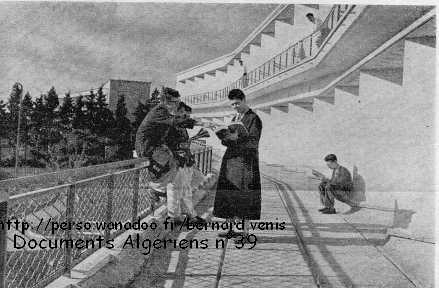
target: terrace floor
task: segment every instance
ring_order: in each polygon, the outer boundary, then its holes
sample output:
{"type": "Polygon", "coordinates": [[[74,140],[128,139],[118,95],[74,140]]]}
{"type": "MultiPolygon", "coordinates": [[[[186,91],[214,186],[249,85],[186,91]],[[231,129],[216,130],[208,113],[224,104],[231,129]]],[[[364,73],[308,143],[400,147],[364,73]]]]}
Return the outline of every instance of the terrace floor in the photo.
{"type": "MultiPolygon", "coordinates": [[[[249,231],[256,236],[256,245],[250,244],[236,244],[233,239],[219,240],[218,231],[206,231],[184,230],[171,232],[167,237],[177,239],[207,239],[208,247],[204,249],[157,249],[131,283],[129,288],[162,287],[195,287],[349,287],[416,287],[409,275],[405,274],[383,250],[383,246],[389,241],[385,230],[391,225],[392,216],[389,212],[363,209],[352,214],[349,207],[338,202],[336,206],[338,214],[326,215],[317,211],[320,207],[318,192],[305,190],[307,178],[304,173],[281,170],[277,167],[263,165],[262,210],[261,222],[286,223],[284,230],[268,230],[254,229],[249,231]],[[370,220],[379,213],[385,213],[376,219],[386,219],[379,222],[370,220]]],[[[211,193],[197,206],[198,210],[213,221],[222,221],[210,216],[215,193],[211,193]]]]}

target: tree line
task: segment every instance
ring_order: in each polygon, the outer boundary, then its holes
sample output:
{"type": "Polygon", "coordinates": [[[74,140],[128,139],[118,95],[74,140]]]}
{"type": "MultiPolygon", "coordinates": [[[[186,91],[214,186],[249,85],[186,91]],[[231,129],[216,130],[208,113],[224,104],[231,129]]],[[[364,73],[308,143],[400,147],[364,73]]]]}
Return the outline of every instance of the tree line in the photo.
{"type": "MultiPolygon", "coordinates": [[[[159,92],[156,88],[145,103],[139,102],[134,114],[134,122],[129,121],[124,95],[119,97],[114,113],[109,108],[101,86],[95,94],[92,90],[87,96],[80,96],[74,99],[67,93],[61,102],[53,86],[47,93],[33,99],[28,92],[23,96],[21,104],[20,131],[20,147],[24,148],[24,155],[20,154],[19,161],[21,166],[44,167],[56,170],[60,169],[73,168],[132,158],[136,130],[146,115],[158,102],[159,92]]],[[[0,139],[5,139],[10,147],[16,148],[16,143],[20,102],[21,86],[17,83],[13,86],[7,102],[0,100],[0,139]]],[[[15,154],[5,159],[0,159],[0,166],[13,166],[15,162],[15,154]]]]}

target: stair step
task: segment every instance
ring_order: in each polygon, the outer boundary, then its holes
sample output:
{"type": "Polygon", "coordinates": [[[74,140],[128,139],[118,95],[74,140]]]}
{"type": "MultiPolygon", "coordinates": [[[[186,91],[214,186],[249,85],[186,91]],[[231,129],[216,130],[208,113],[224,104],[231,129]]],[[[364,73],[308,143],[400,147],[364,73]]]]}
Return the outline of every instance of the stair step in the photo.
{"type": "Polygon", "coordinates": [[[403,83],[403,68],[401,67],[399,68],[379,69],[363,70],[360,72],[368,74],[373,76],[393,83],[398,85],[402,85],[403,83]]]}
{"type": "Polygon", "coordinates": [[[418,43],[419,44],[420,44],[434,48],[436,47],[436,37],[434,36],[423,36],[419,37],[407,38],[406,40],[418,43]]]}
{"type": "Polygon", "coordinates": [[[342,86],[340,85],[335,87],[337,88],[344,91],[356,96],[360,95],[359,94],[359,86],[342,86]]]}

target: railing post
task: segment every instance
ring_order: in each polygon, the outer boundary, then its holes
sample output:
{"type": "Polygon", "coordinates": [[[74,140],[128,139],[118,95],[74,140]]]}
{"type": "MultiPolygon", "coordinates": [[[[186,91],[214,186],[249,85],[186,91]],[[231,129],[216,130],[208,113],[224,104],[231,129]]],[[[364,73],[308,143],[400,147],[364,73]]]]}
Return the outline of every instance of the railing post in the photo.
{"type": "MultiPolygon", "coordinates": [[[[66,203],[66,221],[67,223],[71,223],[73,222],[74,214],[74,206],[76,190],[76,186],[75,184],[71,184],[68,188],[66,203]]],[[[65,263],[64,268],[65,268],[64,272],[68,274],[68,277],[71,277],[72,261],[72,256],[73,252],[72,248],[67,245],[66,246],[64,250],[65,257],[64,262],[65,263]]],[[[64,232],[66,233],[65,238],[67,239],[71,239],[72,237],[72,229],[68,229],[64,232]]]]}
{"type": "Polygon", "coordinates": [[[209,170],[210,162],[210,149],[211,148],[207,147],[206,152],[206,174],[210,172],[209,170]]]}
{"type": "Polygon", "coordinates": [[[299,60],[301,61],[306,58],[304,47],[303,42],[303,40],[300,41],[301,44],[299,50],[299,60]]]}
{"type": "Polygon", "coordinates": [[[209,173],[210,157],[209,159],[210,152],[210,148],[208,147],[206,147],[206,163],[205,168],[206,174],[209,173]]]}
{"type": "Polygon", "coordinates": [[[310,39],[310,56],[312,56],[312,47],[313,43],[312,38],[313,40],[313,34],[311,34],[310,39]]]}
{"type": "Polygon", "coordinates": [[[214,148],[210,147],[210,160],[209,171],[211,174],[212,170],[213,156],[213,149],[214,148]]]}
{"type": "Polygon", "coordinates": [[[336,5],[337,13],[337,23],[340,18],[340,9],[341,5],[336,5]]]}
{"type": "Polygon", "coordinates": [[[201,169],[201,162],[200,164],[201,156],[200,151],[198,151],[197,154],[197,167],[200,171],[201,169]]]}
{"type": "Polygon", "coordinates": [[[204,174],[205,164],[205,147],[201,148],[203,149],[201,153],[200,154],[201,158],[200,162],[201,160],[201,170],[204,174]]]}
{"type": "Polygon", "coordinates": [[[206,147],[204,152],[205,156],[205,167],[204,171],[205,169],[205,174],[207,174],[208,166],[208,148],[206,147]]]}
{"type": "Polygon", "coordinates": [[[133,223],[137,220],[138,214],[138,204],[139,196],[140,180],[139,182],[140,174],[140,168],[134,172],[134,181],[133,190],[134,188],[133,195],[133,204],[132,202],[133,207],[132,222],[133,223]]]}
{"type": "Polygon", "coordinates": [[[105,229],[105,233],[104,237],[106,242],[110,240],[111,235],[111,232],[108,224],[111,223],[112,219],[113,209],[113,200],[114,180],[114,174],[112,174],[108,177],[107,188],[107,203],[105,220],[107,224],[105,229]]]}
{"type": "Polygon", "coordinates": [[[331,15],[331,29],[335,28],[334,27],[334,11],[330,11],[332,12],[331,15]]]}
{"type": "MultiPolygon", "coordinates": [[[[0,232],[0,288],[6,288],[6,280],[7,274],[6,270],[7,260],[7,229],[6,225],[2,225],[0,232]]],[[[1,193],[0,198],[1,196],[0,203],[0,220],[2,223],[6,223],[8,219],[8,197],[7,193],[0,192],[1,193]]]]}
{"type": "Polygon", "coordinates": [[[294,65],[295,64],[296,50],[296,45],[294,45],[292,55],[292,64],[294,65]]]}

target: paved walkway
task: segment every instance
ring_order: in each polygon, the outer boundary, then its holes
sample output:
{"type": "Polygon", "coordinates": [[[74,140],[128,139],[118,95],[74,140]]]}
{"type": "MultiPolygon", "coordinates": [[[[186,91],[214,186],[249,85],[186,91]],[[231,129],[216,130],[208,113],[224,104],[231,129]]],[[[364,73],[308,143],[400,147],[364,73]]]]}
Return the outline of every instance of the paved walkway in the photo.
{"type": "MultiPolygon", "coordinates": [[[[262,217],[261,222],[285,223],[285,230],[266,230],[256,229],[251,231],[257,238],[256,245],[247,244],[240,250],[241,244],[236,245],[232,239],[221,242],[217,236],[217,231],[177,231],[165,237],[176,239],[200,240],[207,239],[207,249],[164,249],[156,251],[131,284],[130,288],[163,287],[195,287],[338,287],[415,287],[410,280],[380,249],[387,241],[385,233],[389,223],[376,224],[354,223],[345,217],[351,217],[346,206],[340,205],[336,207],[339,212],[335,215],[323,215],[316,210],[320,208],[317,192],[304,189],[307,185],[305,174],[285,170],[281,173],[274,167],[264,166],[263,171],[262,217]]],[[[209,214],[212,210],[214,195],[210,194],[196,208],[202,213],[209,214]]],[[[222,219],[210,218],[215,222],[222,219]]]]}

